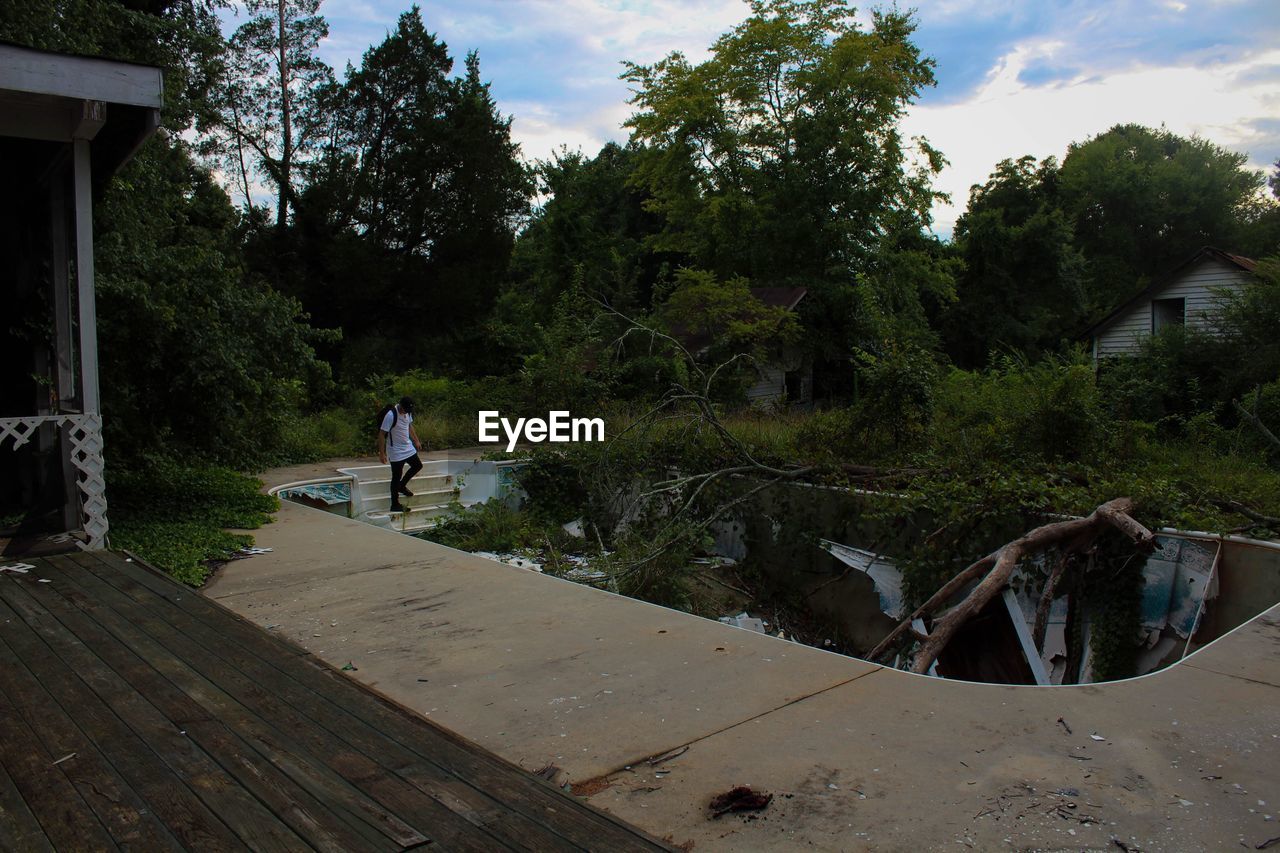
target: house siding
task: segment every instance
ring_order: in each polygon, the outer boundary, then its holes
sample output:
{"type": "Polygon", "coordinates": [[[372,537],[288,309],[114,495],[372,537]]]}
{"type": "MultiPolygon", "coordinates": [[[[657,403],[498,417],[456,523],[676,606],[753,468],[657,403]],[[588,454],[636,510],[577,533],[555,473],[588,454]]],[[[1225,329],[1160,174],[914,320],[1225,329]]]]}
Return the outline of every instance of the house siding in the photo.
{"type": "MultiPolygon", "coordinates": [[[[1185,299],[1185,323],[1188,328],[1212,332],[1214,328],[1213,318],[1220,308],[1223,298],[1220,290],[1240,291],[1249,278],[1249,273],[1208,257],[1153,296],[1158,299],[1185,299]]],[[[1098,357],[1133,354],[1138,351],[1143,340],[1152,333],[1152,306],[1150,298],[1136,304],[1110,324],[1095,337],[1095,352],[1098,357]]]]}
{"type": "Polygon", "coordinates": [[[785,395],[785,369],[770,365],[760,368],[758,380],[747,390],[747,397],[750,404],[765,407],[781,403],[785,395]]]}

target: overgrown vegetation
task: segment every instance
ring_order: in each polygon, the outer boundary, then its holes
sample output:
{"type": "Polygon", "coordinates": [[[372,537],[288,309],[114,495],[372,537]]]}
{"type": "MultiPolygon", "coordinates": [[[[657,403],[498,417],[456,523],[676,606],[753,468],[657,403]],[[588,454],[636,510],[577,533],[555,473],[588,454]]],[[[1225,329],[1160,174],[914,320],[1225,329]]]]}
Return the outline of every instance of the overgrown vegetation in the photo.
{"type": "MultiPolygon", "coordinates": [[[[688,560],[708,547],[717,508],[741,498],[748,477],[867,489],[872,536],[896,536],[914,593],[1045,513],[1081,513],[1116,495],[1132,495],[1145,523],[1277,535],[1280,445],[1265,437],[1280,428],[1280,261],[1266,259],[1211,333],[1175,329],[1152,337],[1141,355],[1094,368],[1075,343],[1079,332],[1206,243],[1262,260],[1280,252],[1280,166],[1269,183],[1238,154],[1201,139],[1125,124],[1071,145],[1060,163],[992,150],[993,174],[973,191],[951,241],[927,230],[944,152],[903,136],[901,120],[938,70],[914,43],[916,17],[891,9],[861,23],[841,0],[755,0],[697,64],[678,54],[624,69],[634,95],[629,140],[526,165],[472,53],[459,64],[415,6],[345,74],[333,73],[316,54],[326,26],[318,0],[283,0],[284,36],[258,0],[229,40],[221,35],[216,3],[15,0],[0,7],[0,40],[162,66],[166,74],[165,128],[106,189],[96,214],[101,358],[114,544],[148,542],[152,559],[194,582],[201,560],[225,555],[234,542],[210,531],[226,518],[246,527],[266,505],[240,502],[254,487],[226,472],[371,451],[373,413],[404,393],[418,400],[418,432],[432,448],[475,444],[477,409],[538,416],[553,408],[606,417],[612,442],[543,454],[526,472],[535,515],[519,521],[496,508],[451,520],[440,532],[458,545],[503,542],[556,549],[559,524],[585,514],[591,547],[619,590],[687,606],[695,589],[688,560]],[[762,366],[812,377],[813,411],[761,413],[744,405],[762,366]],[[184,528],[175,508],[192,502],[204,532],[184,528]],[[628,516],[618,495],[659,488],[628,516]],[[282,87],[272,58],[284,51],[295,76],[282,87]],[[735,473],[670,486],[671,479],[730,469],[735,473]],[[168,482],[203,483],[199,491],[166,492],[168,482]],[[793,311],[777,293],[805,288],[793,311]]],[[[31,360],[6,372],[5,405],[23,409],[49,385],[31,360]]],[[[10,325],[34,353],[53,327],[45,300],[25,300],[10,325]]],[[[5,513],[29,499],[2,483],[5,513]]]]}
{"type": "Polygon", "coordinates": [[[145,560],[164,569],[180,581],[199,587],[211,572],[209,561],[232,559],[237,551],[252,544],[251,536],[229,530],[252,530],[271,520],[269,514],[279,507],[277,499],[259,492],[260,482],[231,470],[214,466],[188,466],[161,460],[152,465],[120,472],[111,479],[111,535],[113,547],[132,551],[145,560]]]}

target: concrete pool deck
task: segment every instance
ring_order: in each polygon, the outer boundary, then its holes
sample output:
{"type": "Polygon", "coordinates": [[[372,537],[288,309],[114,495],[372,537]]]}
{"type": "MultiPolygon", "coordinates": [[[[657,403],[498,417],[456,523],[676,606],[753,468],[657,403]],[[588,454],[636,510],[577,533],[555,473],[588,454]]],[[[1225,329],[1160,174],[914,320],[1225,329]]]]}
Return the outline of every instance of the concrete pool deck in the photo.
{"type": "MultiPolygon", "coordinates": [[[[705,849],[1042,849],[1179,850],[1260,845],[1280,835],[1280,605],[1169,669],[1140,679],[1102,685],[1050,688],[969,684],[915,676],[493,562],[425,541],[286,502],[272,524],[253,532],[259,546],[273,551],[226,565],[203,593],[337,666],[353,665],[349,675],[532,772],[552,765],[592,803],[659,837],[705,849]],[[754,817],[708,817],[708,800],[738,784],[775,794],[768,808],[754,817]]],[[[343,462],[268,471],[268,486],[329,475],[343,462]]]]}

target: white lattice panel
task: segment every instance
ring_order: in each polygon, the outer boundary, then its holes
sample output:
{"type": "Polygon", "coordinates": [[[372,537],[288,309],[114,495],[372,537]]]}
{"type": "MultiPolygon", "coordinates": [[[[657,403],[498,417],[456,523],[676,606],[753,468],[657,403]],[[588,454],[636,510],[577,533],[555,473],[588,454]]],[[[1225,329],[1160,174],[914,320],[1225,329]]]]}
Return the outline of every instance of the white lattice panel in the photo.
{"type": "Polygon", "coordinates": [[[35,416],[19,418],[0,418],[0,449],[12,438],[14,449],[22,447],[36,434],[42,424],[51,423],[59,427],[68,426],[66,435],[70,445],[70,458],[77,472],[77,485],[82,495],[82,525],[87,538],[87,546],[91,551],[105,548],[108,529],[105,489],[101,415],[96,414],[78,415],[35,416]]]}

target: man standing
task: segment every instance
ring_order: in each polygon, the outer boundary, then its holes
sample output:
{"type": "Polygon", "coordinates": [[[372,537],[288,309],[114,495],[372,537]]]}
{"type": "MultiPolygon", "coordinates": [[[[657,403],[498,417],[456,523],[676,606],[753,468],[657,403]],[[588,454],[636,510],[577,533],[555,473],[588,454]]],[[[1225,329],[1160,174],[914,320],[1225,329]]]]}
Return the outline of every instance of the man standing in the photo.
{"type": "Polygon", "coordinates": [[[391,497],[390,512],[405,512],[399,501],[399,495],[412,496],[413,492],[407,488],[408,481],[420,471],[423,466],[418,456],[421,443],[413,427],[414,402],[409,396],[403,396],[394,408],[388,411],[384,417],[378,433],[378,451],[380,461],[384,464],[390,463],[391,471],[390,493],[391,497]]]}

